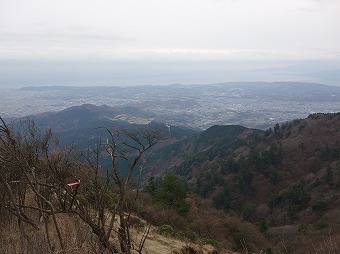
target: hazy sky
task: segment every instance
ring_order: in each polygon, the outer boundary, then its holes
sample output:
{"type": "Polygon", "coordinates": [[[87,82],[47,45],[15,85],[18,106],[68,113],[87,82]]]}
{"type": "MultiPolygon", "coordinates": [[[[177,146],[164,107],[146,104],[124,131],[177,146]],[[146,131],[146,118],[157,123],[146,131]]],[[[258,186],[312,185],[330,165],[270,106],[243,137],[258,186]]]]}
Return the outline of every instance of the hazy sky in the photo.
{"type": "Polygon", "coordinates": [[[47,85],[93,85],[97,84],[118,85],[185,83],[202,83],[250,80],[258,81],[290,80],[317,81],[340,85],[340,0],[121,0],[0,0],[0,86],[47,85]]]}

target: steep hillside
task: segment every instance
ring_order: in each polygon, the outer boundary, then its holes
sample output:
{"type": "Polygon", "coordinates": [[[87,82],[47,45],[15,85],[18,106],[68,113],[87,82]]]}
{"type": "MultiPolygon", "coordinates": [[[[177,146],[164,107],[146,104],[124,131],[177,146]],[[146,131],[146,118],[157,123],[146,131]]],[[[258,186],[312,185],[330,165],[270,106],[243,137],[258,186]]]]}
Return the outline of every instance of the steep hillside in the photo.
{"type": "MultiPolygon", "coordinates": [[[[255,252],[264,246],[269,249],[273,247],[274,253],[324,253],[332,248],[338,252],[340,241],[340,221],[339,217],[340,205],[340,113],[324,114],[312,114],[307,118],[281,124],[265,131],[250,129],[238,125],[224,126],[213,126],[200,133],[188,129],[155,122],[142,123],[135,113],[131,118],[126,108],[124,112],[106,106],[98,107],[89,104],[59,112],[32,117],[38,126],[57,128],[58,135],[64,143],[82,141],[81,145],[86,146],[97,135],[95,127],[102,126],[110,127],[118,123],[129,130],[146,127],[163,128],[164,139],[149,151],[143,159],[143,173],[146,181],[151,175],[161,179],[165,171],[173,171],[186,181],[188,194],[186,202],[189,204],[187,214],[178,214],[170,207],[162,206],[145,193],[147,202],[142,202],[136,206],[134,212],[156,226],[170,225],[174,227],[175,232],[185,233],[191,240],[203,238],[215,242],[216,246],[222,245],[224,249],[242,250],[244,243],[239,241],[245,239],[255,252]],[[259,234],[257,230],[261,231],[263,235],[259,234]]],[[[101,166],[105,167],[105,160],[101,166]]]]}
{"type": "MultiPolygon", "coordinates": [[[[232,133],[233,138],[225,139],[225,134],[222,130],[229,127],[214,127],[189,140],[171,146],[178,148],[177,154],[170,149],[170,155],[176,162],[171,169],[188,180],[190,191],[211,201],[212,205],[229,213],[235,213],[241,216],[246,220],[257,224],[260,230],[280,243],[280,235],[285,234],[297,236],[308,235],[317,242],[331,231],[334,237],[340,232],[340,172],[340,113],[333,114],[314,114],[305,119],[275,125],[275,127],[264,132],[239,128],[239,132],[232,133]],[[198,145],[199,138],[203,138],[202,143],[198,145]],[[290,224],[290,229],[284,228],[290,224]]],[[[306,253],[301,250],[295,253],[306,253]]],[[[166,160],[166,165],[172,164],[166,160]]],[[[291,239],[291,245],[295,242],[291,239]]]]}
{"type": "Polygon", "coordinates": [[[200,165],[206,161],[216,157],[217,155],[230,153],[232,149],[234,149],[242,145],[243,143],[242,139],[255,134],[256,133],[261,133],[261,131],[246,128],[238,125],[224,126],[220,126],[216,125],[209,128],[208,129],[189,138],[166,146],[159,150],[155,151],[148,156],[146,160],[147,161],[146,166],[148,169],[148,174],[160,175],[169,168],[180,165],[182,171],[177,171],[178,174],[188,174],[190,170],[187,172],[185,168],[196,165],[200,165]]]}

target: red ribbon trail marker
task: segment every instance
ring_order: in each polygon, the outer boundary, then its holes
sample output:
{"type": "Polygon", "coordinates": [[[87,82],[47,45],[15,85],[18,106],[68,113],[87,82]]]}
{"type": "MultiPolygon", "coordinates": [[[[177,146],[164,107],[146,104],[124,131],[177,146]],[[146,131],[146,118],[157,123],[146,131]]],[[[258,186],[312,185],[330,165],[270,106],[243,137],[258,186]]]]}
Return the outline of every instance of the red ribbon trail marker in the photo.
{"type": "Polygon", "coordinates": [[[69,186],[79,185],[80,184],[80,180],[78,180],[75,182],[67,184],[69,186]]]}

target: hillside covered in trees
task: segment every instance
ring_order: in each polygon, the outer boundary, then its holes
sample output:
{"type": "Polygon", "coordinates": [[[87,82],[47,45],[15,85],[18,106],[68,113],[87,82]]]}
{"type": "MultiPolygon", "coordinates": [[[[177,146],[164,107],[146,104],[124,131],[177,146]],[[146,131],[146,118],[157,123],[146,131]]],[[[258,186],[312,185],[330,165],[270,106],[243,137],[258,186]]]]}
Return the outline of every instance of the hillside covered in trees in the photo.
{"type": "MultiPolygon", "coordinates": [[[[287,238],[286,242],[287,246],[291,244],[293,253],[306,253],[306,248],[326,240],[323,237],[332,235],[333,239],[339,239],[340,220],[338,216],[340,209],[340,113],[335,114],[314,114],[305,119],[296,120],[282,124],[277,124],[272,128],[265,131],[247,129],[240,126],[214,126],[200,134],[164,149],[166,165],[171,165],[171,170],[185,179],[188,184],[188,188],[193,195],[201,197],[217,209],[221,209],[228,214],[234,214],[246,221],[253,223],[273,243],[282,246],[283,238],[287,238]]],[[[162,168],[163,158],[160,152],[159,162],[155,168],[162,168]]]]}
{"type": "MultiPolygon", "coordinates": [[[[168,135],[172,132],[160,124],[136,125],[132,128],[109,126],[97,128],[91,138],[87,137],[86,146],[65,145],[61,147],[50,130],[39,130],[34,122],[23,123],[21,127],[8,125],[2,120],[0,149],[1,171],[1,194],[3,198],[0,204],[1,250],[15,253],[25,249],[30,253],[54,253],[68,250],[72,253],[81,253],[81,249],[93,253],[144,253],[148,248],[148,236],[154,233],[186,243],[183,248],[200,250],[198,246],[212,246],[203,253],[255,252],[278,253],[338,253],[340,241],[340,130],[340,114],[313,114],[307,118],[276,125],[265,131],[236,126],[214,126],[200,133],[173,128],[177,136],[168,135]],[[10,236],[4,234],[10,228],[17,233],[10,236]]],[[[62,139],[67,140],[67,131],[62,139]]]]}

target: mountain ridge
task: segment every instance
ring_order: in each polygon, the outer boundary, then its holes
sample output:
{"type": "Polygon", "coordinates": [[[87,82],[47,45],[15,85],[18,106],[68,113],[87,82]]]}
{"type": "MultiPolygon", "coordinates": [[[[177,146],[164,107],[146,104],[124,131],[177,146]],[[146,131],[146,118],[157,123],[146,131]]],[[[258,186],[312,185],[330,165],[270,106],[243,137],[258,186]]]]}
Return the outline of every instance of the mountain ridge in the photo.
{"type": "MultiPolygon", "coordinates": [[[[297,253],[304,253],[306,246],[299,246],[297,240],[301,236],[308,236],[311,240],[319,243],[325,235],[332,230],[332,238],[340,237],[340,221],[338,214],[340,207],[340,113],[316,113],[304,118],[277,124],[266,130],[253,129],[238,125],[214,125],[202,132],[198,132],[162,123],[162,126],[167,137],[145,155],[143,167],[144,181],[153,176],[160,178],[168,171],[174,172],[187,182],[189,197],[196,209],[204,202],[204,207],[212,207],[219,210],[218,216],[236,216],[257,226],[277,249],[280,245],[280,236],[284,231],[287,240],[297,253]],[[288,227],[292,231],[285,231],[288,227]]],[[[112,121],[114,114],[122,113],[104,105],[100,107],[86,104],[79,107],[74,107],[59,113],[67,120],[73,115],[84,121],[92,119],[91,124],[87,124],[78,136],[72,131],[60,132],[64,140],[70,141],[70,137],[86,141],[81,145],[88,146],[88,134],[93,137],[95,128],[92,124],[101,125],[106,123],[108,128],[113,124],[121,123],[124,121],[112,121]],[[109,115],[107,122],[99,122],[101,110],[107,110],[109,115]]],[[[124,128],[133,128],[140,125],[125,123],[124,128]]],[[[44,115],[32,120],[45,121],[44,115]]],[[[158,127],[157,123],[151,123],[149,127],[158,127]]],[[[181,218],[183,223],[190,223],[190,219],[186,222],[186,218],[181,218]]]]}
{"type": "Polygon", "coordinates": [[[188,183],[190,192],[200,196],[218,209],[222,209],[227,213],[235,213],[247,221],[257,224],[272,242],[279,246],[282,234],[286,234],[295,253],[306,253],[307,245],[302,245],[296,240],[301,235],[310,237],[311,241],[318,242],[331,231],[335,233],[331,235],[337,240],[340,236],[340,220],[338,216],[340,209],[340,113],[331,113],[327,114],[312,114],[307,118],[281,124],[277,124],[272,128],[247,135],[235,140],[236,146],[227,143],[225,147],[211,147],[198,156],[193,156],[181,162],[169,169],[184,177],[188,183]],[[286,231],[289,226],[292,231],[286,231]]]}

